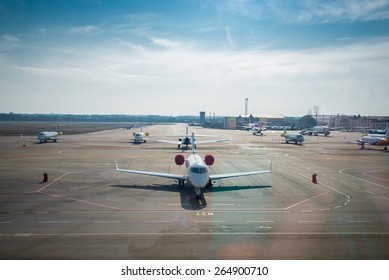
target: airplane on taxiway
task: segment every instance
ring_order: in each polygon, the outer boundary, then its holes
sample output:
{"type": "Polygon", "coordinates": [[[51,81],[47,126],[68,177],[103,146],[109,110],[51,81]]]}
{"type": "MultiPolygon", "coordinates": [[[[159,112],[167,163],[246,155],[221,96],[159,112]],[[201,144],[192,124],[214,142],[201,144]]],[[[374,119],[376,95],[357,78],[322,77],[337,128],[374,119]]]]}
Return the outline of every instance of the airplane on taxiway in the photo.
{"type": "MultiPolygon", "coordinates": [[[[123,172],[135,174],[153,176],[177,180],[179,186],[183,186],[187,180],[190,182],[194,188],[198,198],[201,198],[202,194],[202,190],[206,187],[210,187],[213,185],[213,181],[216,180],[235,177],[255,175],[269,173],[271,172],[271,164],[270,169],[266,170],[251,171],[247,172],[242,172],[219,174],[210,174],[209,168],[214,162],[214,157],[209,154],[205,155],[204,159],[196,153],[195,145],[192,145],[192,153],[187,159],[181,154],[177,154],[175,157],[175,163],[178,165],[186,165],[187,175],[180,175],[165,173],[161,173],[146,171],[122,169],[119,168],[116,161],[116,170],[119,172],[123,172]]],[[[195,143],[195,135],[192,131],[191,139],[191,143],[195,143]]]]}
{"type": "Polygon", "coordinates": [[[40,143],[46,143],[47,141],[51,141],[56,142],[58,136],[62,136],[64,134],[60,131],[59,130],[59,126],[57,123],[57,126],[56,131],[43,131],[38,133],[37,138],[38,139],[40,143]]]}
{"type": "Polygon", "coordinates": [[[325,136],[328,136],[330,134],[331,126],[331,116],[330,119],[327,125],[323,126],[315,126],[310,129],[306,129],[308,130],[304,131],[304,134],[311,135],[319,136],[317,135],[322,134],[325,136]]]}
{"type": "MultiPolygon", "coordinates": [[[[186,129],[186,134],[182,135],[175,135],[171,137],[181,137],[177,140],[179,141],[161,140],[156,140],[157,142],[164,143],[176,144],[177,145],[177,149],[180,149],[183,145],[185,149],[189,149],[189,145],[192,145],[194,142],[191,138],[191,134],[188,134],[188,126],[186,129]]],[[[213,143],[222,142],[226,142],[230,140],[226,139],[220,139],[206,140],[198,141],[195,139],[195,148],[197,148],[196,145],[199,144],[213,143]]],[[[209,135],[195,135],[198,137],[213,137],[215,136],[209,135]]]]}
{"type": "Polygon", "coordinates": [[[296,144],[300,143],[298,144],[302,145],[302,143],[305,139],[303,135],[301,134],[295,134],[287,133],[285,129],[284,131],[281,135],[281,137],[285,138],[285,142],[287,143],[291,142],[295,142],[295,144],[296,144]]]}
{"type": "Polygon", "coordinates": [[[37,137],[37,138],[40,142],[41,143],[46,143],[47,141],[51,141],[55,142],[57,141],[57,137],[62,135],[62,132],[58,131],[44,131],[39,133],[37,137]]]}
{"type": "Polygon", "coordinates": [[[358,145],[361,145],[361,149],[364,149],[366,144],[376,146],[384,146],[384,150],[387,150],[387,146],[389,146],[389,129],[387,129],[386,135],[365,135],[356,141],[358,145]]]}
{"type": "Polygon", "coordinates": [[[149,135],[149,133],[147,132],[143,133],[143,128],[141,125],[141,131],[139,132],[133,132],[134,139],[134,143],[146,143],[147,139],[146,140],[145,136],[148,137],[149,135]]]}

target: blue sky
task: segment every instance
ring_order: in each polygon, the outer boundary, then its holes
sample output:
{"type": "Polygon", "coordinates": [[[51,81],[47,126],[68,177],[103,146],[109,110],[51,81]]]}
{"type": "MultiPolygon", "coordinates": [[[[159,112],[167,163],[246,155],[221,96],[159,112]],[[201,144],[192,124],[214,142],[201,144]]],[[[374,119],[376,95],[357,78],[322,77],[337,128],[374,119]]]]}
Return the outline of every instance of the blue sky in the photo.
{"type": "Polygon", "coordinates": [[[273,116],[302,116],[315,105],[320,106],[320,113],[333,114],[389,115],[389,0],[301,1],[210,0],[196,1],[185,0],[125,1],[74,0],[44,1],[0,0],[0,112],[33,113],[127,114],[197,115],[199,111],[213,112],[217,115],[234,116],[244,113],[244,99],[249,97],[249,113],[273,116]]]}

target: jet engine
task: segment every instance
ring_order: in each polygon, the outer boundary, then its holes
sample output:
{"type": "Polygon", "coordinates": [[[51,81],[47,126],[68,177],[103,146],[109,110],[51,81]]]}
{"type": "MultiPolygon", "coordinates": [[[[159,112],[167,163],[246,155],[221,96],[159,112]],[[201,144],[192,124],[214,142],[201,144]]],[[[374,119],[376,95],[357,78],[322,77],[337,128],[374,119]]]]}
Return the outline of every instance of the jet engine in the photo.
{"type": "Polygon", "coordinates": [[[206,165],[210,166],[214,164],[215,159],[214,159],[213,155],[207,154],[206,154],[204,158],[204,163],[205,161],[206,165]]]}
{"type": "Polygon", "coordinates": [[[181,154],[177,154],[175,157],[175,163],[178,165],[183,165],[185,161],[185,157],[181,154]]]}

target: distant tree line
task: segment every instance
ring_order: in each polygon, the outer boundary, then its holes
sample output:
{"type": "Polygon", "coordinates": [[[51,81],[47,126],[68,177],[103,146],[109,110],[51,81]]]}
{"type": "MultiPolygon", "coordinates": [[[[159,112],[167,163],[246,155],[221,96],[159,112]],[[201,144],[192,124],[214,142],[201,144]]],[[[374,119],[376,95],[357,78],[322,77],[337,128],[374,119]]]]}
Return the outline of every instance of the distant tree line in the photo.
{"type": "Polygon", "coordinates": [[[199,116],[171,116],[149,115],[121,115],[117,114],[109,115],[84,115],[62,114],[27,114],[5,113],[0,113],[0,121],[28,121],[69,122],[131,122],[166,123],[182,123],[199,122],[199,116]]]}

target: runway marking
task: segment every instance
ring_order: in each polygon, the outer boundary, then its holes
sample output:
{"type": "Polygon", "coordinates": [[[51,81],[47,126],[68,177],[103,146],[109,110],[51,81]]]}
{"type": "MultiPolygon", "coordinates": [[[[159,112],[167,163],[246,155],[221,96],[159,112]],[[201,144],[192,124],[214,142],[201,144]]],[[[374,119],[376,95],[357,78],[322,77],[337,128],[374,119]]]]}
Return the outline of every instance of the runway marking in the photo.
{"type": "Polygon", "coordinates": [[[186,236],[197,235],[385,235],[389,236],[389,232],[168,232],[142,232],[135,233],[127,232],[113,232],[111,233],[105,232],[99,233],[92,232],[88,233],[67,233],[63,234],[57,233],[26,233],[6,234],[2,234],[2,236],[6,236],[27,237],[34,236],[38,237],[40,236],[45,237],[49,236],[58,237],[77,236],[81,237],[86,236],[119,236],[150,235],[154,236],[163,235],[169,236],[180,235],[186,236]]]}
{"type": "Polygon", "coordinates": [[[376,195],[376,194],[370,191],[365,191],[368,193],[372,195],[376,195]]]}
{"type": "Polygon", "coordinates": [[[299,221],[299,223],[324,223],[327,221],[299,221]]]}
{"type": "MultiPolygon", "coordinates": [[[[326,191],[322,193],[307,199],[303,200],[288,207],[287,207],[283,209],[287,210],[291,208],[304,203],[308,201],[318,197],[326,194],[330,192],[328,190],[324,190],[326,191]]],[[[299,175],[305,178],[310,179],[310,178],[304,175],[299,173],[299,175]]]]}
{"type": "Polygon", "coordinates": [[[247,221],[247,223],[274,223],[274,221],[247,221]]]}
{"type": "Polygon", "coordinates": [[[120,221],[93,221],[93,223],[120,223],[120,221]]]}
{"type": "Polygon", "coordinates": [[[13,235],[16,237],[29,237],[33,235],[33,233],[17,233],[13,235]]]}
{"type": "Polygon", "coordinates": [[[14,214],[24,214],[24,212],[9,212],[9,214],[13,215],[14,214]]]}
{"type": "Polygon", "coordinates": [[[63,224],[70,223],[70,221],[40,221],[37,223],[42,224],[63,224]]]}
{"type": "Polygon", "coordinates": [[[339,208],[343,206],[337,205],[339,206],[335,206],[334,208],[339,208]]]}
{"type": "Polygon", "coordinates": [[[53,184],[57,181],[69,174],[71,172],[68,172],[66,173],[61,176],[57,178],[53,181],[49,183],[35,192],[39,193],[53,184]]]}
{"type": "Polygon", "coordinates": [[[320,211],[327,211],[331,208],[323,208],[325,209],[320,209],[320,211]]]}
{"type": "Polygon", "coordinates": [[[211,220],[213,221],[195,221],[198,223],[227,223],[227,221],[215,221],[211,220]]]}
{"type": "Polygon", "coordinates": [[[305,213],[312,212],[312,210],[303,210],[299,212],[305,213]]]}
{"type": "Polygon", "coordinates": [[[144,223],[172,223],[172,221],[144,221],[144,223]]]}
{"type": "Polygon", "coordinates": [[[340,173],[351,177],[355,179],[363,181],[368,183],[371,184],[387,189],[389,189],[389,187],[384,186],[376,183],[372,182],[371,181],[360,178],[357,177],[343,172],[345,171],[343,170],[352,169],[354,168],[345,168],[338,171],[340,172],[340,173]]]}
{"type": "Polygon", "coordinates": [[[358,189],[360,189],[360,187],[353,185],[350,186],[358,189]]]}
{"type": "Polygon", "coordinates": [[[44,211],[38,211],[33,213],[37,214],[47,214],[50,212],[44,211]]]}
{"type": "Polygon", "coordinates": [[[346,221],[349,223],[370,223],[373,221],[346,221]]]}

